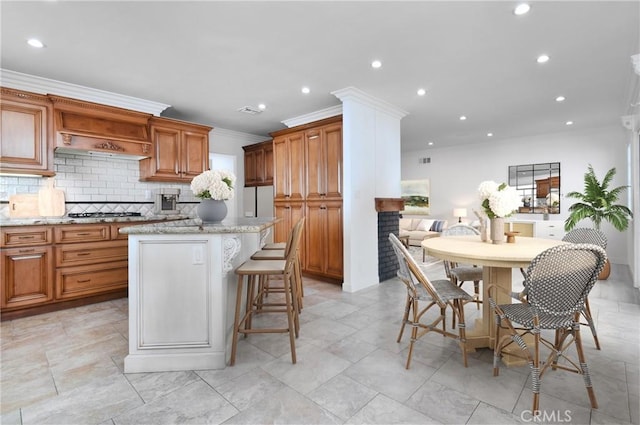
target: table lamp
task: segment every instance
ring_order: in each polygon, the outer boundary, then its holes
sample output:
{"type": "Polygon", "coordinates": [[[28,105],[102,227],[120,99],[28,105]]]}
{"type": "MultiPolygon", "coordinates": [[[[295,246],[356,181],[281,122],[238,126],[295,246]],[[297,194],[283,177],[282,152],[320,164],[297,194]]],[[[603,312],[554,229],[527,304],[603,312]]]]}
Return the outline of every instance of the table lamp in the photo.
{"type": "Polygon", "coordinates": [[[461,218],[467,216],[467,209],[465,208],[454,208],[453,211],[453,216],[458,217],[458,223],[462,223],[461,218]]]}

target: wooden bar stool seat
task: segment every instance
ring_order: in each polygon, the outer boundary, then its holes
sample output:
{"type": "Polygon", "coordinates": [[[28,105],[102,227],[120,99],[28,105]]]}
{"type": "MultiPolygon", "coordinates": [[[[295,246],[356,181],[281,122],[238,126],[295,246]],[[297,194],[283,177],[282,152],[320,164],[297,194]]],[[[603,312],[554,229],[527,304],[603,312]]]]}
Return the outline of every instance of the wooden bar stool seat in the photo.
{"type": "Polygon", "coordinates": [[[286,247],[286,242],[275,242],[273,243],[269,243],[265,244],[262,248],[262,250],[276,250],[285,249],[286,247]]]}

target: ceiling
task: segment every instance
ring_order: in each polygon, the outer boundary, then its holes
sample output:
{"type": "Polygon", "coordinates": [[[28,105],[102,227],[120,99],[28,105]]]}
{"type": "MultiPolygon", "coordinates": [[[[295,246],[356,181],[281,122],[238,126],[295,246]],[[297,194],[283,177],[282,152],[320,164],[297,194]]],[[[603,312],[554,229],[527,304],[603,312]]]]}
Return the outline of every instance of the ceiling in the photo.
{"type": "Polygon", "coordinates": [[[621,116],[638,112],[638,75],[634,73],[631,56],[640,53],[640,2],[584,1],[531,2],[531,12],[520,17],[513,14],[514,1],[456,1],[294,2],[199,1],[37,2],[1,0],[1,68],[173,105],[163,115],[231,130],[261,135],[286,127],[281,121],[341,104],[331,92],[352,86],[408,112],[401,122],[402,151],[428,148],[428,142],[441,147],[567,131],[566,121],[573,121],[570,131],[619,124],[621,116]],[[245,106],[257,107],[262,102],[267,110],[253,116],[236,110],[245,106]],[[32,36],[44,41],[45,48],[35,49],[25,43],[32,36]],[[551,58],[546,64],[536,64],[536,58],[545,52],[551,58]],[[370,65],[373,59],[382,60],[382,67],[374,70],[370,65]],[[310,94],[301,94],[301,86],[309,86],[310,94]],[[559,94],[567,97],[563,103],[554,101],[559,94]],[[428,91],[423,97],[416,94],[419,87],[428,91]]]}

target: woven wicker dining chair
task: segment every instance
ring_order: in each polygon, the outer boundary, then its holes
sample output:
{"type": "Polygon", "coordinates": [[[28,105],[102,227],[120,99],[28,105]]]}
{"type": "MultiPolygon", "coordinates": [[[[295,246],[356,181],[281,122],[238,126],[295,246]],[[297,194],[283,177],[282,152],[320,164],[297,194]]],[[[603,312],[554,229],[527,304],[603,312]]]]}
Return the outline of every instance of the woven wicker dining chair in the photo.
{"type": "Polygon", "coordinates": [[[467,356],[464,311],[464,303],[473,299],[470,295],[450,281],[445,279],[430,281],[406,248],[394,234],[389,234],[389,240],[398,260],[399,269],[397,273],[398,278],[405,284],[407,291],[405,310],[399,335],[396,342],[400,343],[406,325],[411,326],[411,337],[406,365],[406,370],[410,367],[414,344],[417,340],[429,332],[435,332],[458,341],[462,352],[463,364],[467,368],[467,356]],[[449,306],[458,321],[458,334],[446,330],[446,311],[449,306]],[[422,323],[421,318],[433,307],[440,308],[440,313],[431,323],[422,323]],[[420,308],[419,301],[427,302],[426,307],[420,308]]]}
{"type": "Polygon", "coordinates": [[[513,344],[519,347],[520,351],[510,352],[513,356],[525,358],[530,366],[533,397],[533,415],[539,414],[540,381],[548,368],[582,374],[592,408],[598,407],[583,349],[580,331],[580,315],[588,295],[606,261],[606,253],[601,247],[590,244],[564,244],[547,249],[534,258],[527,270],[524,285],[524,290],[518,297],[523,303],[496,305],[497,291],[506,291],[495,285],[491,285],[487,288],[490,304],[495,313],[496,325],[493,367],[493,376],[498,376],[502,353],[505,348],[513,344]],[[551,341],[543,337],[542,330],[555,330],[555,340],[551,341]],[[545,361],[541,362],[540,355],[541,346],[547,347],[550,351],[545,361]],[[571,358],[568,351],[575,344],[578,362],[571,358]],[[561,358],[567,361],[560,363],[561,358]]]}
{"type": "MultiPolygon", "coordinates": [[[[565,235],[562,240],[566,242],[575,243],[584,243],[597,245],[606,250],[607,244],[607,239],[604,233],[599,230],[591,228],[574,228],[565,235]]],[[[601,349],[589,303],[588,298],[585,302],[584,308],[582,311],[582,315],[587,323],[581,323],[582,325],[589,326],[595,343],[596,349],[600,350],[601,349]]]]}
{"type": "MultiPolygon", "coordinates": [[[[453,262],[447,260],[443,260],[446,276],[455,284],[462,288],[463,283],[469,281],[474,283],[474,300],[479,310],[482,303],[480,296],[480,292],[479,285],[483,278],[483,269],[474,265],[463,265],[453,262]]],[[[441,237],[461,235],[478,235],[481,233],[478,230],[466,224],[455,224],[442,231],[441,237]]]]}

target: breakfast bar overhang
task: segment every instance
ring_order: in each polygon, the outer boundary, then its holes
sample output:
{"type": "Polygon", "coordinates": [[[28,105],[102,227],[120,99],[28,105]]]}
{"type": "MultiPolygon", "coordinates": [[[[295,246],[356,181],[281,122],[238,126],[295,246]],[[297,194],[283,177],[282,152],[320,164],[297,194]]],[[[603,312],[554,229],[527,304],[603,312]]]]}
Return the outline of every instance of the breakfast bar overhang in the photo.
{"type": "Polygon", "coordinates": [[[236,277],[233,270],[266,243],[276,218],[229,218],[218,224],[203,225],[200,220],[185,220],[122,228],[121,232],[129,235],[129,352],[124,361],[124,373],[213,369],[225,368],[229,357],[234,314],[236,277]]]}

